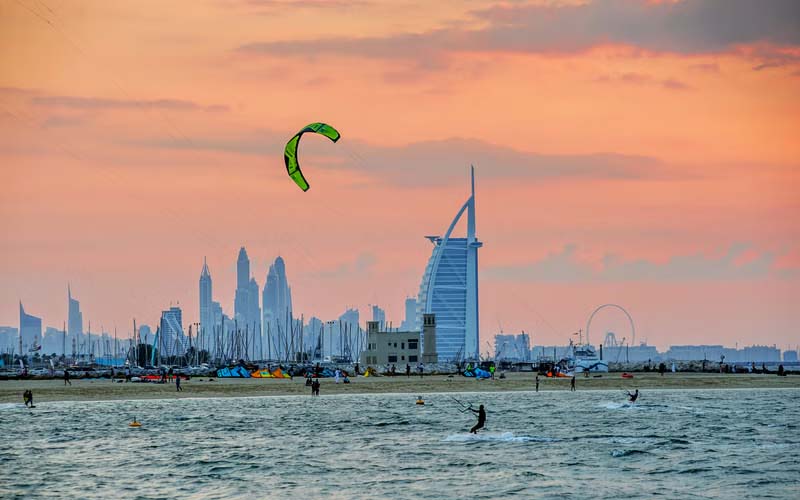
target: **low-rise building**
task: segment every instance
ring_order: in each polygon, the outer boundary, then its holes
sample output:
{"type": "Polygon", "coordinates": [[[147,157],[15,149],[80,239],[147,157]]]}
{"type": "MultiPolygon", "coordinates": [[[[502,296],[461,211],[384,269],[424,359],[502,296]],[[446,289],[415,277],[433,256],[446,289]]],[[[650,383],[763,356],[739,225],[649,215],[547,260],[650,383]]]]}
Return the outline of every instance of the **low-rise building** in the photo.
{"type": "Polygon", "coordinates": [[[379,366],[397,364],[416,364],[421,362],[427,364],[434,364],[438,362],[438,356],[435,349],[436,341],[436,331],[435,316],[431,314],[423,314],[424,345],[420,345],[420,331],[381,331],[379,321],[371,321],[367,323],[367,349],[361,353],[360,363],[366,366],[379,366]]]}

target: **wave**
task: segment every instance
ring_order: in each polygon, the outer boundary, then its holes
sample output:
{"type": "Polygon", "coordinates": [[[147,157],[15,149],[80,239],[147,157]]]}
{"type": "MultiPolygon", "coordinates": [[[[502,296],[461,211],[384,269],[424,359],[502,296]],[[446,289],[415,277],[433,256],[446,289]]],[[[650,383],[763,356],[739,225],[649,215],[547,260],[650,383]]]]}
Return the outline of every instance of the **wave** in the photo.
{"type": "Polygon", "coordinates": [[[615,449],[611,451],[610,455],[617,458],[631,456],[635,455],[650,454],[646,451],[633,449],[629,450],[623,450],[615,449]]]}
{"type": "Polygon", "coordinates": [[[497,434],[487,433],[472,434],[468,433],[464,434],[455,434],[447,436],[443,441],[450,442],[556,442],[561,440],[556,438],[532,436],[527,436],[523,435],[517,436],[510,432],[497,434]]]}

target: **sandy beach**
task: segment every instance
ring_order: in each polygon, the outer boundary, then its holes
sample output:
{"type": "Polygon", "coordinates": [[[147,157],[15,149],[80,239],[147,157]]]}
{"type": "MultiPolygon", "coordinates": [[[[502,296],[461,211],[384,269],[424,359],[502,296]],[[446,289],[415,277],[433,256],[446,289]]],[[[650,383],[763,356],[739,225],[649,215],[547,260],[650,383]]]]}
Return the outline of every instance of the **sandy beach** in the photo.
{"type": "MultiPolygon", "coordinates": [[[[18,380],[0,381],[0,402],[22,402],[22,392],[27,389],[33,390],[35,403],[51,401],[90,401],[209,397],[224,397],[302,395],[311,393],[303,379],[223,379],[193,378],[182,383],[183,392],[177,392],[174,384],[133,383],[113,382],[107,379],[72,380],[72,385],[65,387],[63,380],[18,380]]],[[[397,393],[424,394],[442,392],[493,392],[534,390],[534,373],[508,373],[505,379],[477,380],[458,376],[390,377],[357,377],[349,384],[335,384],[334,379],[321,379],[321,394],[397,393]]],[[[779,377],[775,375],[672,373],[661,376],[656,373],[636,373],[634,379],[623,379],[619,373],[608,373],[599,378],[576,378],[577,391],[586,390],[713,389],[800,388],[800,376],[779,377]]],[[[569,391],[569,379],[549,379],[540,376],[540,391],[569,391]]]]}

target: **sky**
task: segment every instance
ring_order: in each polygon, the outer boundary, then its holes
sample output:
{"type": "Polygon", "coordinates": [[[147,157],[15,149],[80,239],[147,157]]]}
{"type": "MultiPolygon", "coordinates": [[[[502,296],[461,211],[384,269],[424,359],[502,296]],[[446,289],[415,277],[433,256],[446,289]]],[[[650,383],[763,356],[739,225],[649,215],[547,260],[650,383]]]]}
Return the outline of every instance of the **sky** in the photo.
{"type": "MultiPolygon", "coordinates": [[[[232,313],[238,249],[246,246],[255,279],[263,287],[269,263],[280,254],[286,262],[296,315],[336,318],[347,307],[359,307],[366,321],[369,303],[381,305],[395,326],[402,322],[404,298],[416,295],[432,245],[423,236],[443,233],[469,194],[469,165],[476,170],[477,234],[484,244],[479,254],[481,351],[497,332],[532,334],[534,344],[565,344],[600,304],[621,304],[636,321],[636,339],[663,348],[675,344],[773,345],[794,349],[800,341],[796,325],[800,287],[800,4],[793,0],[395,1],[197,0],[193,2],[1,0],[0,15],[0,325],[18,326],[18,303],[56,328],[66,320],[68,282],[93,329],[131,334],[133,320],[155,326],[162,310],[180,303],[186,324],[198,321],[198,277],[206,257],[214,282],[214,299],[232,313]],[[316,120],[332,124],[343,134],[337,145],[321,137],[304,136],[300,162],[312,188],[303,194],[284,172],[282,146],[301,127],[316,120]]],[[[591,322],[590,340],[597,344],[608,330],[633,341],[625,315],[606,307],[591,322]]]]}

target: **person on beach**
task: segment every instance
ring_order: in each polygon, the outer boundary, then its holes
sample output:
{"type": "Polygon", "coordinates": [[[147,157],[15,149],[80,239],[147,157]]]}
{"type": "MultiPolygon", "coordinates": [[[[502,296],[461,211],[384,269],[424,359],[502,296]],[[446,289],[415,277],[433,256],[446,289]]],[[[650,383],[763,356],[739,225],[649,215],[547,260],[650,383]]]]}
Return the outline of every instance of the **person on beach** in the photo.
{"type": "Polygon", "coordinates": [[[71,385],[69,370],[65,368],[64,373],[64,385],[71,385]]]}
{"type": "Polygon", "coordinates": [[[573,375],[570,382],[570,390],[571,392],[575,392],[576,390],[576,379],[574,375],[573,375]]]}
{"type": "Polygon", "coordinates": [[[335,374],[335,383],[338,384],[340,383],[340,379],[341,373],[339,369],[336,369],[335,374]]]}
{"type": "Polygon", "coordinates": [[[312,389],[312,395],[319,396],[320,386],[321,385],[319,380],[318,379],[313,382],[312,389]]]}
{"type": "Polygon", "coordinates": [[[635,403],[639,396],[639,392],[637,388],[634,393],[627,392],[627,394],[629,398],[629,402],[631,403],[635,403]]]}
{"type": "Polygon", "coordinates": [[[539,385],[540,381],[538,373],[535,378],[535,392],[539,393],[539,385]]]}
{"type": "Polygon", "coordinates": [[[417,368],[419,375],[422,379],[424,372],[424,365],[421,363],[419,363],[417,368]]]}
{"type": "Polygon", "coordinates": [[[181,381],[181,377],[182,376],[179,375],[175,376],[176,390],[176,392],[182,392],[181,381]]]}
{"type": "Polygon", "coordinates": [[[486,413],[483,405],[480,405],[478,410],[471,408],[467,408],[478,415],[478,420],[476,424],[470,429],[470,433],[477,434],[478,430],[484,427],[486,418],[486,413]]]}
{"type": "Polygon", "coordinates": [[[406,367],[406,372],[407,378],[410,378],[411,369],[409,364],[407,362],[406,367]]]}
{"type": "Polygon", "coordinates": [[[23,398],[25,406],[28,407],[33,407],[33,400],[32,391],[30,390],[25,390],[23,394],[23,398]]]}
{"type": "Polygon", "coordinates": [[[131,371],[129,367],[126,367],[125,372],[125,380],[126,382],[130,382],[131,380],[131,371]]]}

